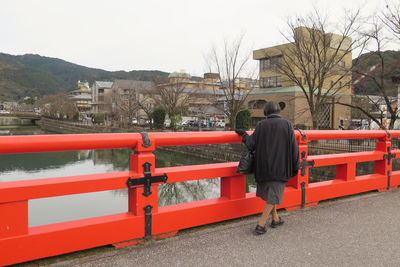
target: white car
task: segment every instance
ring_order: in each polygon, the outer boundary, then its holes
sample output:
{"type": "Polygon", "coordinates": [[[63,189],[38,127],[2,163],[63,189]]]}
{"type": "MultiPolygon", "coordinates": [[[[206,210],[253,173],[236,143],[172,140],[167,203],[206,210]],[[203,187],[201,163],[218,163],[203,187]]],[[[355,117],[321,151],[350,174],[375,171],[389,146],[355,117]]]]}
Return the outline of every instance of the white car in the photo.
{"type": "Polygon", "coordinates": [[[218,121],[215,123],[216,127],[220,127],[224,128],[225,126],[225,122],[223,120],[219,120],[221,121],[218,121]]]}

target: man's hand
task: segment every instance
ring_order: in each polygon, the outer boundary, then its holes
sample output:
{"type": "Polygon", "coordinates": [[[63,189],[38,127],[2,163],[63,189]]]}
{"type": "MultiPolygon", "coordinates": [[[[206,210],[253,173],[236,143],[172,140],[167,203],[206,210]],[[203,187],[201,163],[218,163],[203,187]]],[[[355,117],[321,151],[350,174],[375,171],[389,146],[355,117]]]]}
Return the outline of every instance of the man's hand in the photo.
{"type": "Polygon", "coordinates": [[[242,137],[246,136],[247,135],[248,135],[245,130],[239,129],[235,129],[235,132],[242,137]]]}

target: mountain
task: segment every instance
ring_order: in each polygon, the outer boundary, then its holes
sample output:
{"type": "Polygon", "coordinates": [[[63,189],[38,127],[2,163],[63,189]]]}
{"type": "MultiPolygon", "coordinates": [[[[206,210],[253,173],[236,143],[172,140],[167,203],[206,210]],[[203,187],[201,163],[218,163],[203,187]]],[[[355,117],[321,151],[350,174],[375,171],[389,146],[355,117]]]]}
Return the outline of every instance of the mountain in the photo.
{"type": "Polygon", "coordinates": [[[25,96],[41,96],[45,95],[71,91],[76,89],[77,80],[88,81],[91,85],[95,80],[112,81],[116,79],[128,79],[145,81],[149,81],[156,77],[166,77],[168,73],[160,71],[155,71],[137,70],[127,72],[125,71],[107,71],[100,69],[90,68],[72,63],[56,58],[45,57],[40,55],[28,54],[17,56],[0,53],[0,101],[11,100],[17,100],[25,96]]]}
{"type": "MultiPolygon", "coordinates": [[[[400,74],[400,51],[395,51],[389,50],[383,52],[384,64],[384,72],[383,77],[385,86],[388,90],[387,94],[393,96],[397,95],[397,85],[392,84],[392,76],[400,74]]],[[[361,55],[361,56],[353,60],[353,71],[352,78],[355,82],[362,74],[367,72],[371,67],[380,62],[380,58],[373,52],[369,52],[361,55]]],[[[380,95],[377,85],[373,82],[371,78],[367,77],[358,82],[355,86],[355,93],[357,94],[380,95]]],[[[376,69],[370,72],[368,76],[374,76],[378,81],[380,77],[378,76],[382,74],[381,64],[376,69]]]]}

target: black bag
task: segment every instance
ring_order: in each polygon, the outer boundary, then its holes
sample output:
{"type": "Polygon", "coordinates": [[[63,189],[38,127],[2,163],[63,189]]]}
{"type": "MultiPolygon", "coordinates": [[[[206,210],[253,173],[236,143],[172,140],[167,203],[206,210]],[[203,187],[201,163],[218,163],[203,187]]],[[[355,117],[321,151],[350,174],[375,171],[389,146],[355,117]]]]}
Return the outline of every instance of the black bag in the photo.
{"type": "Polygon", "coordinates": [[[238,165],[236,172],[239,173],[244,174],[253,173],[254,171],[255,156],[254,151],[249,151],[245,153],[244,153],[241,158],[238,165]]]}

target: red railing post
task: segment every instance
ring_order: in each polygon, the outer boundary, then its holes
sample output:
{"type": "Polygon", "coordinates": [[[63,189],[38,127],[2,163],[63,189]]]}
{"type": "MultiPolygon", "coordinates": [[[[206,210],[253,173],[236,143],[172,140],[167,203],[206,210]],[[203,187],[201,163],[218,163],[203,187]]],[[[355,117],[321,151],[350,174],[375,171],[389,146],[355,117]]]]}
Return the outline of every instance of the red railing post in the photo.
{"type": "MultiPolygon", "coordinates": [[[[296,189],[300,189],[302,186],[307,187],[309,182],[309,168],[305,167],[300,167],[298,174],[290,179],[287,184],[287,186],[290,186],[295,188],[296,189]],[[303,173],[305,175],[302,175],[302,168],[304,168],[303,173]]],[[[299,154],[300,164],[304,163],[307,161],[308,151],[308,139],[306,135],[303,136],[299,135],[297,139],[297,140],[299,147],[299,154]]]]}
{"type": "Polygon", "coordinates": [[[347,181],[355,180],[356,172],[356,163],[352,162],[351,163],[343,164],[336,165],[336,179],[339,179],[347,181]]]}
{"type": "Polygon", "coordinates": [[[1,217],[0,222],[0,239],[21,235],[28,233],[28,203],[27,199],[22,201],[0,203],[0,215],[1,217]]]}
{"type": "Polygon", "coordinates": [[[221,180],[221,197],[225,197],[229,199],[245,198],[246,194],[246,175],[239,175],[241,176],[226,177],[222,177],[221,180]]]}
{"type": "MultiPolygon", "coordinates": [[[[128,189],[129,203],[129,211],[132,212],[136,215],[144,215],[144,208],[149,205],[152,207],[152,212],[158,212],[158,185],[151,185],[151,194],[147,197],[143,195],[144,191],[144,187],[137,187],[128,189]]],[[[145,144],[143,140],[139,140],[133,152],[130,157],[130,170],[137,173],[144,175],[144,168],[143,164],[148,163],[150,164],[150,169],[151,173],[154,173],[155,167],[155,155],[151,152],[155,150],[154,141],[149,140],[149,145],[145,144]]]]}
{"type": "MultiPolygon", "coordinates": [[[[385,137],[376,142],[376,151],[381,151],[385,153],[381,160],[379,160],[375,161],[375,162],[374,172],[377,173],[382,174],[387,176],[388,180],[387,188],[386,189],[389,190],[390,188],[390,177],[392,174],[392,156],[394,159],[394,155],[391,152],[391,137],[388,133],[385,137]]],[[[385,191],[385,187],[381,189],[377,189],[380,191],[385,191]]]]}

